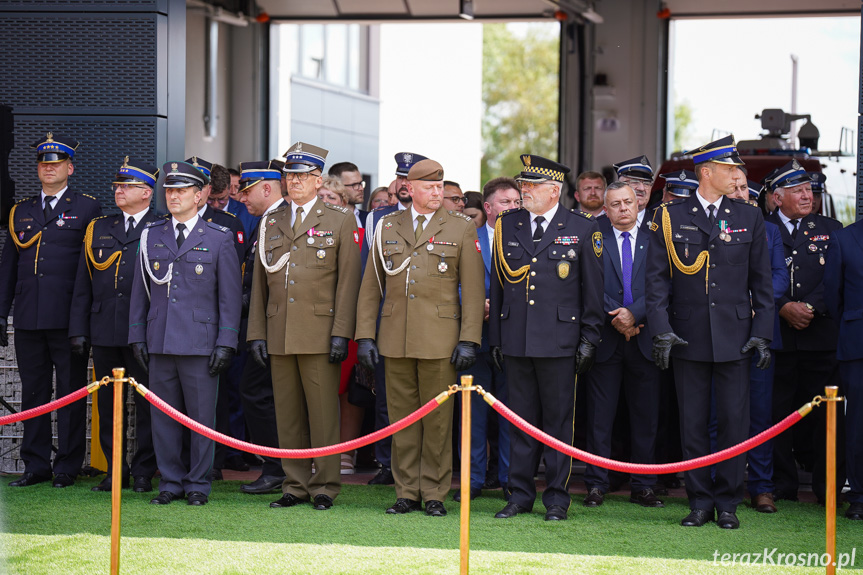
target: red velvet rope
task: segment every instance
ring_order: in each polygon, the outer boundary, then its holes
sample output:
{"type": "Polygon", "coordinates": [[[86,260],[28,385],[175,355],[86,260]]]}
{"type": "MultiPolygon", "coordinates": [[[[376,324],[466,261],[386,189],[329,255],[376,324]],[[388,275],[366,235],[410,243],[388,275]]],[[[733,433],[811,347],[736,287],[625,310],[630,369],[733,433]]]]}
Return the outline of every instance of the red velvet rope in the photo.
{"type": "Polygon", "coordinates": [[[0,417],[0,426],[18,422],[36,417],[63,407],[88,395],[89,391],[87,386],[63,397],[46,404],[24,411],[0,417]]]}
{"type": "Polygon", "coordinates": [[[347,452],[368,445],[395,433],[411,425],[436,409],[440,404],[435,397],[419,409],[401,420],[368,435],[349,441],[329,446],[305,449],[283,449],[261,446],[236,439],[213,430],[200,423],[195,421],[168,404],[149,390],[143,395],[152,405],[179,423],[193,431],[222,444],[244,451],[270,457],[284,459],[304,459],[327,456],[347,452]]]}
{"type": "Polygon", "coordinates": [[[685,461],[662,464],[643,464],[620,462],[595,455],[578,449],[550,436],[527,422],[499,401],[494,401],[492,407],[507,420],[530,436],[560,452],[590,464],[616,471],[638,474],[667,474],[704,467],[732,458],[755,447],[781,433],[802,419],[802,415],[797,410],[772,427],[737,445],[715,453],[685,461]]]}

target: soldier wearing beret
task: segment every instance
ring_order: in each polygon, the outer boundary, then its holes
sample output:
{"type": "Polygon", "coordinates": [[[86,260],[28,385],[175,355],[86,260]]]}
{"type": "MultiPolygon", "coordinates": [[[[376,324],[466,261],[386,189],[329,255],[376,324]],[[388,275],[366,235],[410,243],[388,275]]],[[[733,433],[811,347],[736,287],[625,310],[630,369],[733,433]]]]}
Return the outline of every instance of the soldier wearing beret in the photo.
{"type": "MultiPolygon", "coordinates": [[[[564,208],[559,202],[563,180],[570,168],[540,156],[525,154],[521,156],[524,167],[520,175],[523,208],[500,213],[496,223],[493,255],[496,272],[491,287],[489,330],[492,357],[500,364],[506,359],[510,401],[514,411],[528,422],[563,442],[572,444],[576,374],[584,374],[592,365],[604,321],[603,294],[602,234],[593,216],[564,208]]],[[[571,458],[541,444],[515,427],[512,431],[508,504],[494,517],[507,518],[531,511],[536,497],[535,473],[541,456],[545,458],[547,487],[542,497],[546,510],[545,520],[565,520],[571,501],[566,487],[571,468],[571,458]]]]}
{"type": "MultiPolygon", "coordinates": [[[[113,185],[116,206],[121,210],[120,214],[95,219],[88,225],[76,278],[69,332],[73,352],[86,358],[91,344],[97,380],[110,373],[113,368],[124,367],[128,376],[143,384],[148,384],[147,374],[135,360],[128,342],[131,293],[141,233],[147,225],[160,219],[150,207],[153,191],[160,170],[144,162],[130,160],[128,155],[116,175],[113,185]]],[[[135,392],[137,449],[129,465],[126,460],[124,445],[122,467],[123,487],[128,486],[130,472],[134,480],[133,491],[147,492],[152,490],[151,480],[156,470],[156,461],[151,432],[150,404],[144,397],[135,392]]],[[[93,491],[112,491],[113,425],[113,383],[98,391],[99,440],[108,465],[108,475],[93,491]]]]}
{"type": "MultiPolygon", "coordinates": [[[[203,187],[209,180],[196,167],[184,162],[168,162],[163,166],[167,205],[172,217],[155,222],[145,228],[140,238],[140,256],[136,265],[130,310],[129,340],[135,358],[151,376],[151,390],[168,403],[198,422],[210,427],[214,425],[219,374],[228,368],[237,347],[242,297],[240,270],[230,230],[217,224],[202,221],[197,213],[203,187]]],[[[207,504],[211,485],[209,474],[213,463],[214,441],[191,432],[160,410],[152,409],[152,434],[161,477],[158,496],[151,500],[152,504],[165,505],[185,495],[190,506],[207,504]]]]}
{"type": "MultiPolygon", "coordinates": [[[[463,214],[443,209],[443,169],[438,162],[426,159],[413,164],[407,175],[407,187],[412,198],[410,208],[385,216],[375,228],[372,249],[363,278],[357,314],[358,360],[372,370],[381,355],[385,358],[389,419],[396,422],[416,410],[456,382],[456,372],[472,367],[481,341],[484,306],[483,264],[475,225],[463,214]],[[380,308],[380,329],[375,330],[380,308]]],[[[427,516],[445,516],[443,501],[451,487],[452,465],[452,402],[446,402],[420,422],[396,433],[393,438],[392,468],[396,486],[396,503],[386,510],[390,514],[402,514],[419,510],[423,500],[427,516]]]]}
{"type": "MultiPolygon", "coordinates": [[[[751,351],[758,350],[760,370],[770,366],[769,343],[772,337],[774,303],[771,290],[771,270],[764,221],[759,209],[744,201],[727,198],[744,174],[737,168],[742,164],[731,136],[698,148],[693,155],[699,186],[695,194],[663,205],[655,212],[647,260],[646,291],[647,319],[653,339],[653,357],[660,369],[666,369],[672,356],[680,414],[683,458],[690,459],[711,453],[708,425],[711,411],[711,396],[715,397],[718,451],[747,440],[749,425],[749,372],[751,351]]],[[[741,499],[746,455],[716,464],[714,477],[709,466],[684,473],[691,512],[680,522],[684,526],[701,526],[718,516],[718,526],[731,530],[740,526],[735,510],[741,499]]]]}
{"type": "MultiPolygon", "coordinates": [[[[52,398],[52,380],[56,369],[56,397],[63,397],[87,384],[87,358],[73,354],[68,336],[69,318],[76,273],[86,228],[93,219],[101,215],[100,203],[93,197],[70,189],[69,178],[74,172],[73,158],[79,143],[73,139],[48,132],[46,136],[32,145],[36,148],[41,194],[19,201],[10,212],[9,231],[0,260],[0,345],[8,346],[7,319],[14,299],[15,348],[22,389],[21,409],[26,410],[48,403],[52,398]]],[[[80,470],[85,453],[86,405],[79,401],[57,411],[58,447],[52,466],[51,458],[52,442],[51,415],[47,414],[25,421],[20,456],[25,465],[25,473],[9,486],[22,487],[51,480],[53,471],[53,486],[60,488],[72,485],[80,470]]]]}
{"type": "MultiPolygon", "coordinates": [[[[262,221],[257,241],[247,337],[252,357],[263,366],[269,356],[280,448],[295,449],[329,446],[339,442],[339,399],[340,363],[347,358],[349,340],[354,333],[360,273],[356,219],[348,209],[325,203],[318,198],[327,150],[298,141],[288,150],[284,167],[291,204],[272,211],[262,221]]],[[[269,506],[283,508],[311,501],[316,510],[329,510],[341,487],[339,455],[308,459],[284,459],[283,468],[286,476],[282,486],[283,496],[269,506]]]]}

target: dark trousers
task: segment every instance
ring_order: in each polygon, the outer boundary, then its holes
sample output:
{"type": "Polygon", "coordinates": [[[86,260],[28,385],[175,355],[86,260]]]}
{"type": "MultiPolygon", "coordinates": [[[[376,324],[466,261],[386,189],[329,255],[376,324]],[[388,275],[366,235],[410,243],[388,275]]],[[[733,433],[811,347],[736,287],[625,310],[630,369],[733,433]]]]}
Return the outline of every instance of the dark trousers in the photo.
{"type": "MultiPolygon", "coordinates": [[[[241,381],[248,353],[245,343],[247,328],[247,318],[242,318],[239,337],[240,342],[238,351],[233,358],[230,366],[227,371],[220,375],[219,395],[217,399],[216,418],[216,430],[235,439],[245,440],[245,425],[240,393],[241,381]]],[[[239,455],[238,451],[218,442],[215,447],[214,468],[223,470],[225,463],[225,457],[239,455]]]]}
{"type": "MultiPolygon", "coordinates": [[[[46,404],[54,399],[62,397],[87,385],[87,358],[72,354],[67,330],[33,330],[15,329],[14,334],[18,369],[21,380],[21,409],[26,410],[46,404]],[[52,382],[56,369],[56,397],[52,397],[54,386],[52,382]]],[[[53,474],[66,474],[76,477],[81,470],[86,448],[86,404],[83,399],[57,410],[57,425],[58,447],[53,463],[53,474]]],[[[23,422],[23,437],[19,454],[25,465],[25,471],[43,476],[50,476],[52,472],[51,454],[52,448],[52,435],[51,414],[46,414],[23,422]]]]}
{"type": "MultiPolygon", "coordinates": [[[[195,491],[209,494],[211,486],[208,476],[212,468],[214,452],[214,441],[192,432],[153,406],[151,412],[153,441],[161,477],[159,491],[169,491],[178,496],[195,491]]],[[[150,389],[167,403],[197,422],[211,428],[215,426],[215,413],[218,388],[218,377],[211,377],[208,372],[209,356],[184,356],[152,354],[149,361],[150,389]]]]}
{"type": "MultiPolygon", "coordinates": [[[[128,476],[152,478],[156,470],[156,460],[152,437],[150,409],[150,404],[142,395],[131,389],[130,384],[122,384],[124,392],[123,408],[124,426],[123,424],[122,471],[123,476],[128,476]],[[135,424],[137,447],[130,464],[126,460],[126,399],[129,393],[133,393],[135,408],[135,424]]],[[[128,346],[120,347],[93,346],[93,358],[97,381],[106,375],[111,375],[114,368],[122,367],[126,369],[126,376],[134,378],[138,383],[148,385],[148,376],[139,365],[128,346]]],[[[99,388],[97,405],[99,417],[99,441],[107,461],[109,475],[112,471],[113,451],[113,409],[114,383],[99,388]]]]}
{"type": "MultiPolygon", "coordinates": [[[[534,358],[506,356],[508,383],[511,409],[529,423],[555,438],[571,445],[573,440],[575,389],[575,356],[558,358],[534,358]]],[[[568,509],[571,500],[566,488],[571,471],[571,457],[562,454],[513,427],[511,431],[511,459],[508,486],[512,494],[508,501],[532,509],[536,496],[536,485],[534,477],[541,455],[545,460],[546,488],[541,499],[546,508],[555,505],[568,509]]]]}
{"type": "MultiPolygon", "coordinates": [[[[379,430],[387,427],[390,423],[387,406],[386,379],[386,373],[385,366],[386,358],[380,357],[378,362],[375,367],[375,403],[374,407],[375,421],[375,430],[379,430]]],[[[375,459],[384,467],[391,467],[392,447],[392,436],[389,436],[374,443],[375,459]]]]}
{"type": "MultiPolygon", "coordinates": [[[[715,398],[717,430],[716,439],[716,450],[722,450],[747,440],[749,429],[749,370],[751,361],[749,357],[731,362],[697,362],[673,357],[680,418],[682,453],[685,460],[707,455],[711,452],[709,426],[711,407],[711,394],[715,398]]],[[[713,475],[710,466],[689,471],[684,474],[687,493],[691,509],[701,509],[712,513],[714,508],[719,512],[734,512],[742,499],[746,455],[742,454],[713,466],[713,475]]]]}
{"type": "MultiPolygon", "coordinates": [[[[635,463],[654,463],[656,438],[659,416],[659,370],[655,364],[644,357],[634,339],[628,342],[621,335],[615,353],[606,361],[595,364],[587,374],[586,385],[582,391],[585,395],[586,409],[586,446],[588,452],[604,457],[610,457],[612,450],[612,434],[621,390],[625,392],[628,409],[631,444],[631,461],[635,463]]],[[[585,471],[585,483],[588,489],[596,487],[604,493],[609,490],[608,469],[588,464],[585,471]]],[[[656,475],[632,475],[630,485],[633,492],[653,487],[656,481],[656,475]]]]}
{"type": "MultiPolygon", "coordinates": [[[[249,358],[245,363],[240,385],[240,391],[250,442],[256,444],[271,447],[278,447],[278,432],[277,428],[270,365],[267,359],[267,367],[262,367],[253,359],[249,358]]],[[[263,460],[262,475],[277,476],[284,476],[281,460],[276,458],[261,456],[263,460]]]]}
{"type": "MultiPolygon", "coordinates": [[[[847,474],[850,486],[850,492],[846,493],[847,500],[851,503],[863,503],[863,359],[838,362],[843,383],[846,400],[845,404],[846,414],[846,452],[847,474]]],[[[843,406],[840,402],[837,406],[837,412],[842,411],[843,406]]]]}
{"type": "MultiPolygon", "coordinates": [[[[756,365],[758,358],[757,354],[752,358],[750,368],[750,418],[749,437],[753,437],[773,426],[772,399],[775,370],[775,352],[771,351],[772,360],[770,367],[765,370],[758,369],[756,365]]],[[[773,441],[770,440],[750,450],[747,456],[748,467],[747,488],[751,497],[774,491],[773,478],[773,441]]]]}
{"type": "MultiPolygon", "coordinates": [[[[773,419],[779,421],[817,395],[823,395],[825,386],[839,386],[841,391],[838,363],[833,352],[797,351],[791,352],[777,352],[775,377],[773,391],[773,419]]],[[[798,427],[806,421],[811,426],[806,438],[814,453],[812,480],[812,489],[819,501],[823,501],[825,496],[826,426],[826,409],[816,408],[803,421],[774,438],[774,476],[775,490],[789,496],[796,496],[799,487],[798,472],[794,454],[795,434],[798,427]]],[[[837,485],[841,487],[845,482],[844,429],[844,410],[837,408],[837,485]]]]}

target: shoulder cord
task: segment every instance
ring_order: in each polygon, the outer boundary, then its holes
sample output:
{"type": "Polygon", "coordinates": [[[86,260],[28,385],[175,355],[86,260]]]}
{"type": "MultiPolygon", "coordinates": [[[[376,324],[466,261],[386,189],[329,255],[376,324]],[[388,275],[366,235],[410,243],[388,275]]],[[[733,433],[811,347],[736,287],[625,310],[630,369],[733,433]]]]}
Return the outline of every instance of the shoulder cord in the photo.
{"type": "MultiPolygon", "coordinates": [[[[407,256],[400,266],[394,270],[390,270],[385,266],[382,244],[382,227],[383,217],[376,227],[374,233],[374,244],[372,250],[372,258],[376,254],[380,261],[383,271],[389,276],[395,276],[402,272],[410,264],[411,256],[407,256]],[[374,248],[377,248],[376,252],[374,248]]],[[[383,290],[377,266],[374,266],[380,292],[383,294],[383,290]]],[[[407,271],[405,283],[405,296],[408,292],[410,270],[407,271]]]]}
{"type": "MultiPolygon", "coordinates": [[[[173,262],[169,263],[165,276],[160,279],[156,277],[150,269],[150,266],[144,263],[148,260],[147,240],[150,228],[145,228],[142,232],[140,240],[141,256],[140,263],[142,271],[142,279],[144,271],[156,285],[161,285],[168,284],[167,297],[170,297],[170,281],[173,274],[173,262]]],[[[149,299],[151,299],[150,291],[146,279],[144,279],[144,285],[149,299]]]]}
{"type": "MultiPolygon", "coordinates": [[[[96,270],[103,271],[109,268],[116,261],[116,267],[114,275],[114,288],[117,289],[117,281],[120,263],[119,262],[122,252],[117,250],[110,255],[105,262],[99,263],[96,260],[92,250],[92,242],[94,230],[95,220],[91,221],[86,230],[84,242],[85,248],[85,258],[96,270]]],[[[92,281],[92,272],[88,264],[88,270],[92,281]]]]}
{"type": "Polygon", "coordinates": [[[496,256],[496,271],[499,281],[503,285],[505,281],[512,284],[520,283],[523,280],[527,279],[525,296],[527,302],[529,291],[529,275],[530,265],[527,264],[515,270],[510,267],[504,256],[501,219],[499,216],[495,223],[494,246],[496,256]]]}
{"type": "Polygon", "coordinates": [[[17,208],[17,204],[11,208],[9,216],[9,234],[19,251],[30,247],[36,242],[36,254],[34,260],[34,275],[37,275],[39,256],[39,248],[41,244],[40,240],[42,235],[42,231],[37,232],[28,242],[24,243],[19,240],[14,228],[14,215],[17,208]]]}
{"type": "Polygon", "coordinates": [[[707,264],[705,271],[705,293],[709,293],[708,288],[709,260],[709,253],[707,250],[703,251],[698,255],[693,265],[685,265],[679,258],[676,252],[672,239],[671,221],[666,206],[662,206],[662,227],[670,268],[670,275],[673,276],[673,270],[675,267],[683,273],[689,275],[693,275],[697,273],[707,264]]]}
{"type": "Polygon", "coordinates": [[[266,234],[266,226],[262,220],[260,227],[258,242],[258,252],[260,261],[267,273],[274,274],[281,270],[283,268],[285,268],[285,288],[287,288],[289,269],[287,265],[290,259],[290,252],[284,253],[274,265],[269,265],[265,260],[264,251],[264,242],[266,234]]]}

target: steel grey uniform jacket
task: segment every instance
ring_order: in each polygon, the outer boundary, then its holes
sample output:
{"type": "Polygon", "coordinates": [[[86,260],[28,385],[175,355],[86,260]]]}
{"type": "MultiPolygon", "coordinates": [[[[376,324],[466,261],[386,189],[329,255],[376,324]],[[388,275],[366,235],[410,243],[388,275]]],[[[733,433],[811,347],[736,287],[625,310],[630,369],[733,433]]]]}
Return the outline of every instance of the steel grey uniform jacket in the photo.
{"type": "Polygon", "coordinates": [[[504,354],[519,357],[545,358],[574,356],[581,336],[598,346],[602,327],[605,321],[603,306],[603,288],[602,235],[595,220],[587,215],[559,205],[540,242],[534,243],[532,238],[530,212],[522,208],[499,214],[503,256],[512,270],[529,265],[528,277],[514,284],[497,273],[499,253],[494,248],[489,321],[490,346],[501,346],[504,354]]]}
{"type": "Polygon", "coordinates": [[[146,261],[142,240],[141,255],[135,268],[128,343],[146,342],[149,354],[190,355],[209,355],[217,345],[237,349],[242,300],[241,275],[233,240],[229,229],[199,219],[178,251],[171,219],[156,222],[147,228],[146,261]],[[142,268],[141,263],[147,266],[157,279],[165,278],[172,263],[173,276],[166,284],[158,285],[142,268]],[[151,295],[148,299],[145,282],[151,295]]]}
{"type": "Polygon", "coordinates": [[[741,349],[751,336],[772,340],[774,317],[774,304],[769,250],[763,216],[758,208],[744,201],[722,197],[715,222],[712,226],[698,198],[694,195],[664,204],[669,216],[671,242],[668,248],[675,253],[683,265],[693,265],[701,252],[709,253],[709,259],[697,273],[688,275],[670,263],[663,229],[663,206],[656,211],[647,262],[646,295],[648,324],[652,336],[672,331],[688,342],[689,346],[674,346],[671,355],[692,361],[713,362],[726,362],[744,359],[741,349]],[[730,231],[728,242],[721,239],[719,225],[723,222],[730,231]]]}

